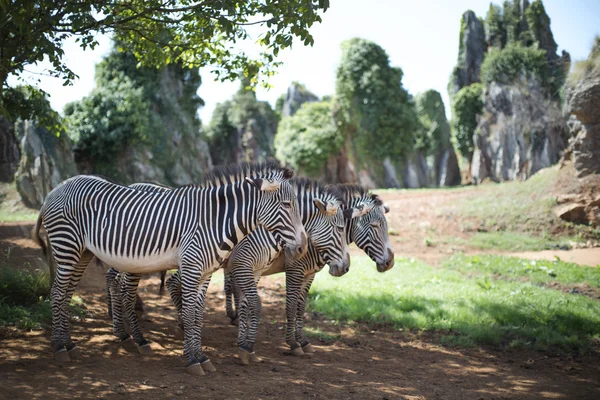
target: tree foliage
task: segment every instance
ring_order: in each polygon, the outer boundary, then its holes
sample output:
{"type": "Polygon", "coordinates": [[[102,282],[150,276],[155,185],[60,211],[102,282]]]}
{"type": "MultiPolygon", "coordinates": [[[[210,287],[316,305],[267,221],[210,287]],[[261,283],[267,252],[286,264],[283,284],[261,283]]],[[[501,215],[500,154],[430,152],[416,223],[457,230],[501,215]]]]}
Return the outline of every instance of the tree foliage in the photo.
{"type": "Polygon", "coordinates": [[[75,154],[77,159],[85,158],[92,159],[98,164],[109,163],[131,143],[139,142],[147,139],[150,131],[150,104],[144,97],[143,87],[137,87],[128,76],[121,72],[108,80],[103,82],[88,95],[80,101],[70,103],[65,106],[65,116],[67,120],[67,129],[75,144],[75,154]]]}
{"type": "Polygon", "coordinates": [[[475,83],[461,89],[456,95],[453,100],[452,109],[452,121],[453,133],[456,146],[460,153],[466,158],[470,160],[474,150],[473,143],[473,135],[477,127],[477,116],[481,114],[483,109],[483,103],[482,96],[483,88],[482,84],[475,83]]]}
{"type": "Polygon", "coordinates": [[[546,57],[546,51],[532,47],[524,47],[520,45],[510,45],[501,50],[493,48],[484,60],[481,67],[481,79],[484,84],[488,85],[492,82],[496,82],[509,84],[518,81],[523,78],[528,79],[534,78],[539,80],[543,87],[548,88],[552,94],[559,89],[560,83],[554,81],[549,74],[546,57]]]}
{"type": "Polygon", "coordinates": [[[218,104],[214,111],[206,133],[214,165],[232,163],[243,161],[259,161],[274,156],[273,139],[279,118],[277,113],[273,110],[268,102],[258,101],[255,92],[249,88],[249,80],[245,79],[241,82],[240,87],[231,100],[218,104]]]}
{"type": "Polygon", "coordinates": [[[240,74],[253,77],[261,70],[269,74],[275,64],[275,58],[281,50],[290,46],[296,37],[306,45],[314,43],[308,29],[315,23],[321,21],[320,11],[329,8],[329,0],[287,0],[271,1],[249,0],[244,1],[230,0],[213,1],[205,0],[133,0],[129,1],[111,0],[41,0],[35,1],[18,0],[14,1],[0,1],[0,93],[4,87],[9,74],[21,74],[27,65],[42,61],[46,56],[54,68],[50,73],[65,80],[66,85],[77,77],[65,63],[63,45],[67,38],[77,35],[77,40],[83,48],[96,47],[98,34],[113,34],[125,48],[133,53],[142,65],[157,67],[178,62],[185,67],[215,66],[214,71],[220,79],[236,79],[240,74]],[[253,58],[232,46],[237,42],[248,39],[248,28],[252,24],[260,27],[261,54],[253,58]]]}
{"type": "Polygon", "coordinates": [[[422,128],[415,137],[415,147],[427,155],[436,152],[439,148],[449,144],[450,136],[450,128],[445,113],[445,108],[440,93],[434,90],[429,90],[416,96],[415,100],[417,114],[422,128]]]}
{"type": "Polygon", "coordinates": [[[489,46],[499,48],[505,47],[507,38],[506,37],[506,30],[504,24],[502,10],[500,6],[490,3],[490,5],[485,21],[486,39],[489,46]]]}
{"type": "Polygon", "coordinates": [[[65,108],[65,117],[67,130],[75,144],[75,157],[78,162],[89,162],[93,164],[92,172],[118,179],[117,172],[112,166],[120,154],[133,146],[145,146],[153,155],[153,163],[162,168],[168,168],[168,164],[172,162],[172,154],[168,153],[173,146],[169,145],[176,131],[180,136],[191,135],[197,138],[200,134],[200,122],[196,112],[204,103],[197,93],[201,80],[197,69],[185,68],[179,64],[170,65],[161,69],[149,67],[137,67],[137,60],[133,54],[119,51],[115,48],[96,68],[96,87],[89,95],[78,101],[68,104],[65,108]]]}
{"type": "Polygon", "coordinates": [[[342,43],[342,57],[337,71],[336,84],[336,100],[339,110],[336,115],[343,136],[351,135],[360,163],[390,157],[394,159],[400,158],[412,149],[413,135],[420,128],[411,97],[402,85],[403,72],[400,68],[390,66],[388,54],[378,45],[365,39],[355,38],[342,43]]]}
{"type": "Polygon", "coordinates": [[[333,120],[332,106],[331,102],[307,102],[302,104],[300,108],[293,116],[285,117],[281,120],[275,140],[276,156],[299,171],[309,176],[316,177],[320,175],[325,167],[330,156],[339,152],[344,140],[337,130],[333,120]]]}

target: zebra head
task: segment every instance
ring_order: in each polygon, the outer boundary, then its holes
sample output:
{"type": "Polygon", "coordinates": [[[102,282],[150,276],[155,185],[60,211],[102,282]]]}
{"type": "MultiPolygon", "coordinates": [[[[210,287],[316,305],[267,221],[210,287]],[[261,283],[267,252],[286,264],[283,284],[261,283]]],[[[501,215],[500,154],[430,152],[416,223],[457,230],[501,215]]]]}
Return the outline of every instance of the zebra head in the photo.
{"type": "Polygon", "coordinates": [[[293,176],[293,172],[286,168],[277,168],[259,175],[259,177],[253,178],[247,177],[246,181],[259,190],[261,195],[257,199],[255,206],[257,224],[262,226],[273,234],[277,241],[283,244],[288,252],[295,257],[303,256],[308,248],[308,238],[299,211],[298,201],[295,190],[289,181],[293,176]]]}
{"type": "Polygon", "coordinates": [[[309,227],[306,227],[311,241],[324,261],[329,265],[331,275],[336,276],[340,276],[348,272],[350,265],[350,258],[348,246],[345,237],[345,224],[343,210],[339,200],[327,195],[321,198],[314,198],[313,203],[318,210],[318,217],[313,220],[316,222],[309,227]]]}
{"type": "Polygon", "coordinates": [[[384,272],[392,268],[394,264],[394,254],[389,243],[388,230],[388,226],[385,213],[389,212],[389,207],[385,205],[378,195],[373,194],[368,198],[364,198],[356,204],[355,208],[350,208],[345,211],[346,215],[352,217],[351,224],[351,235],[350,239],[370,257],[375,262],[379,272],[384,272]]]}

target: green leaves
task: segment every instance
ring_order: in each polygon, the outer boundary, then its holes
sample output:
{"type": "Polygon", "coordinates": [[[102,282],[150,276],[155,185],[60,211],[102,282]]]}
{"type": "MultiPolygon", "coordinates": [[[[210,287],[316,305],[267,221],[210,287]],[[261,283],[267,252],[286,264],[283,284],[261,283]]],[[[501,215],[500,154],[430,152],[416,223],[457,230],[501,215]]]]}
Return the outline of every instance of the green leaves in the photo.
{"type": "Polygon", "coordinates": [[[363,39],[355,38],[342,43],[342,57],[337,71],[336,86],[336,101],[339,106],[339,112],[335,114],[343,136],[351,135],[356,149],[360,149],[359,162],[364,163],[370,160],[382,160],[386,157],[401,158],[412,149],[413,135],[419,126],[412,99],[401,83],[403,73],[400,68],[390,66],[388,56],[382,48],[374,43],[363,39]]]}
{"type": "Polygon", "coordinates": [[[481,114],[483,110],[483,102],[482,98],[483,86],[477,82],[461,89],[454,97],[452,105],[453,114],[452,123],[454,139],[458,150],[465,157],[470,159],[473,152],[473,135],[477,126],[477,115],[481,114]]]}
{"type": "Polygon", "coordinates": [[[327,164],[329,157],[333,154],[338,153],[343,144],[343,137],[339,134],[333,121],[332,104],[328,102],[305,102],[293,116],[283,118],[278,127],[278,132],[275,138],[276,157],[310,177],[317,177],[321,175],[327,164]]]}

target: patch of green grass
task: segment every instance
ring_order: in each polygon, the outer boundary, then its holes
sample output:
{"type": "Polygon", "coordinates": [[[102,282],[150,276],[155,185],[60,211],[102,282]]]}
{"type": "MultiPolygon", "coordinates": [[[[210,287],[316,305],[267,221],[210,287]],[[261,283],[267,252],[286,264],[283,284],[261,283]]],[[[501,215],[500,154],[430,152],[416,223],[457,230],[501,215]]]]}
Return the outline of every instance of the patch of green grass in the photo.
{"type": "Polygon", "coordinates": [[[0,222],[34,222],[38,219],[39,212],[35,211],[31,212],[27,211],[16,211],[0,210],[0,222]]]}
{"type": "Polygon", "coordinates": [[[556,204],[556,197],[551,194],[558,172],[557,168],[548,168],[537,173],[524,182],[515,181],[496,184],[479,186],[479,190],[475,191],[472,196],[466,198],[458,204],[458,213],[464,217],[476,217],[483,221],[484,225],[489,227],[522,232],[552,226],[560,221],[551,211],[556,204]]]}
{"type": "MultiPolygon", "coordinates": [[[[16,269],[0,267],[0,327],[15,326],[20,329],[30,330],[39,329],[50,326],[51,322],[51,304],[49,300],[50,288],[49,274],[45,271],[16,270],[16,269]]],[[[82,317],[85,313],[85,307],[81,298],[74,296],[71,302],[71,315],[82,317]]]]}
{"type": "Polygon", "coordinates": [[[558,260],[550,261],[537,260],[533,261],[509,257],[489,255],[470,256],[456,255],[442,263],[444,267],[468,273],[474,273],[487,276],[500,276],[512,279],[518,279],[525,277],[529,282],[541,284],[556,282],[562,284],[575,284],[586,283],[591,287],[600,288],[600,268],[587,267],[558,260]]]}
{"type": "Polygon", "coordinates": [[[547,237],[540,237],[511,232],[477,232],[469,239],[460,242],[476,248],[483,249],[493,249],[511,251],[534,251],[559,248],[567,249],[571,247],[570,242],[578,241],[578,239],[565,237],[558,239],[554,239],[547,237]]]}
{"type": "Polygon", "coordinates": [[[340,321],[355,321],[374,324],[386,324],[393,327],[446,332],[451,333],[442,338],[443,342],[461,345],[471,343],[533,348],[543,350],[570,352],[584,352],[590,349],[592,340],[600,338],[600,302],[583,296],[576,296],[538,286],[529,282],[512,282],[466,275],[448,268],[435,269],[417,260],[397,259],[395,267],[386,273],[378,273],[367,257],[354,257],[350,273],[337,279],[326,274],[318,274],[311,289],[309,309],[340,321]]]}

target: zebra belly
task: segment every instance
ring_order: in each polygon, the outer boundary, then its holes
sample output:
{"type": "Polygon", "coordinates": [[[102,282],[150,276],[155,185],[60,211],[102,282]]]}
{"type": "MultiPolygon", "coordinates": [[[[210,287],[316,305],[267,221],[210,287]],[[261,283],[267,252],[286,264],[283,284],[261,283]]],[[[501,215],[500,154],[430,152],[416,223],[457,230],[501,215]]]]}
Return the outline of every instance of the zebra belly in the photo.
{"type": "Polygon", "coordinates": [[[179,253],[177,249],[173,249],[157,254],[150,255],[142,257],[123,257],[107,253],[98,249],[88,247],[89,250],[103,262],[120,271],[139,274],[143,274],[155,272],[178,267],[179,265],[179,253]]]}
{"type": "Polygon", "coordinates": [[[266,276],[278,273],[285,272],[285,251],[281,251],[277,257],[270,263],[266,265],[261,274],[262,276],[266,276]]]}

